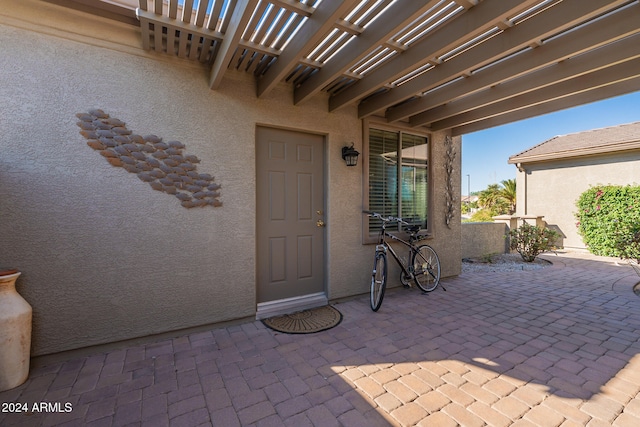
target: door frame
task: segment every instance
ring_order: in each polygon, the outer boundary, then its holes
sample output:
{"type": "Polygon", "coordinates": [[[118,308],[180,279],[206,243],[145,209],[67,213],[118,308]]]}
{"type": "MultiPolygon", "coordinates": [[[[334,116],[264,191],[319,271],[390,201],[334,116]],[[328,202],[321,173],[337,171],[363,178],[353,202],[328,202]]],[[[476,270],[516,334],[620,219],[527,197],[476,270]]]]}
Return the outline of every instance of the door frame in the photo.
{"type": "Polygon", "coordinates": [[[327,305],[329,291],[328,287],[329,237],[330,217],[328,207],[328,134],[320,132],[315,132],[303,129],[283,126],[277,126],[270,124],[256,123],[254,141],[254,153],[255,157],[254,176],[257,180],[257,164],[259,160],[257,154],[258,134],[258,128],[263,128],[309,134],[322,137],[322,163],[323,177],[322,181],[323,189],[323,199],[325,226],[323,230],[323,254],[324,258],[323,271],[323,291],[315,293],[277,300],[258,303],[258,279],[259,275],[258,268],[258,244],[257,197],[257,182],[254,187],[255,195],[254,219],[256,239],[254,243],[255,263],[255,282],[256,320],[282,315],[327,305]]]}

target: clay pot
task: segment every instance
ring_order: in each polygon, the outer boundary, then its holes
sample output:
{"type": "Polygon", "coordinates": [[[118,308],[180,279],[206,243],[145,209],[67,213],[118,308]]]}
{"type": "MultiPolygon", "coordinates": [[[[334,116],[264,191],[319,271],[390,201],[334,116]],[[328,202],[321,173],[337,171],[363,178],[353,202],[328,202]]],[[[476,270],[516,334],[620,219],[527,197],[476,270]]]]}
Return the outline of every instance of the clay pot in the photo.
{"type": "Polygon", "coordinates": [[[0,392],[14,388],[25,382],[28,376],[30,358],[32,315],[32,306],[16,292],[15,283],[21,273],[14,269],[8,269],[0,268],[0,392]]]}

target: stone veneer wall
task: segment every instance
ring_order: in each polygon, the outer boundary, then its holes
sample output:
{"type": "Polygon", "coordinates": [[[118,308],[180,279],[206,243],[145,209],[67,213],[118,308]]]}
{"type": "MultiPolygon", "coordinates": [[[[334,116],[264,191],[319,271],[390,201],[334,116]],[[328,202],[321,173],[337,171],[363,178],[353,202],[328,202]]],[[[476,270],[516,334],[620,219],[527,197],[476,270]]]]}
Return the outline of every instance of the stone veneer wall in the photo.
{"type": "MultiPolygon", "coordinates": [[[[255,235],[256,220],[255,169],[255,130],[257,125],[299,130],[325,135],[327,289],[329,298],[334,299],[368,292],[373,246],[362,245],[362,167],[346,167],[341,157],[341,148],[354,140],[356,149],[362,148],[362,125],[353,106],[329,114],[326,97],[320,95],[300,106],[292,105],[292,87],[283,85],[265,98],[255,98],[255,81],[244,73],[228,72],[219,91],[209,90],[207,71],[199,64],[142,51],[136,29],[43,2],[0,0],[0,52],[4,64],[0,69],[0,97],[4,104],[0,120],[0,262],[23,271],[16,288],[34,308],[33,355],[39,355],[256,315],[255,235]],[[87,141],[78,131],[76,113],[99,108],[128,123],[126,128],[184,142],[199,159],[198,169],[212,171],[223,188],[220,208],[184,209],[180,200],[142,184],[136,175],[112,166],[86,146],[87,141]]],[[[434,238],[430,243],[439,251],[445,276],[460,273],[460,246],[460,226],[454,220],[451,230],[445,226],[445,132],[432,136],[434,238]]],[[[454,166],[454,187],[459,185],[459,159],[454,166]]],[[[453,138],[457,151],[461,139],[453,138]]]]}
{"type": "Polygon", "coordinates": [[[180,200],[183,207],[188,208],[210,206],[219,207],[223,204],[218,200],[220,185],[213,182],[213,175],[198,172],[196,164],[201,162],[196,155],[182,153],[185,146],[181,141],[164,141],[156,135],[141,136],[126,128],[126,123],[110,116],[100,109],[93,109],[86,113],[75,114],[81,120],[76,124],[82,129],[80,133],[88,139],[87,145],[100,153],[112,166],[121,167],[131,173],[135,173],[141,181],[149,183],[152,189],[174,195],[180,200]]]}

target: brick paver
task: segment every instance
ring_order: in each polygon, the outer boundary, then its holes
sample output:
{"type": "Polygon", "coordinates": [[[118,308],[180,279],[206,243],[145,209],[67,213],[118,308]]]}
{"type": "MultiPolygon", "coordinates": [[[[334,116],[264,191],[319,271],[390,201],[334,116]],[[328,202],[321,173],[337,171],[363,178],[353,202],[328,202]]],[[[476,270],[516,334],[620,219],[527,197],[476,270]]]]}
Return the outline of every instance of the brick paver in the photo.
{"type": "Polygon", "coordinates": [[[0,393],[0,425],[5,426],[225,426],[457,426],[639,426],[640,418],[640,299],[631,289],[640,279],[631,268],[608,258],[569,253],[546,257],[555,264],[543,270],[465,274],[444,280],[448,292],[440,290],[424,295],[415,290],[389,289],[379,313],[370,311],[367,295],[334,304],[343,314],[343,322],[331,330],[309,335],[289,335],[273,332],[257,321],[177,337],[48,364],[45,359],[36,360],[25,385],[0,393]],[[17,404],[26,405],[30,413],[18,413],[17,404]]]}

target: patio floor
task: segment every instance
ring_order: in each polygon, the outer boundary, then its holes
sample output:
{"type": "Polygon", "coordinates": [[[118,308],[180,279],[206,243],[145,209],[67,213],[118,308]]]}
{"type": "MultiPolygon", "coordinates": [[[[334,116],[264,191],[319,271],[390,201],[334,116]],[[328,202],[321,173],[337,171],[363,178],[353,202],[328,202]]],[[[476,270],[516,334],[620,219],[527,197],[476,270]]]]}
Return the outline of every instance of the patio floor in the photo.
{"type": "Polygon", "coordinates": [[[67,360],[32,369],[28,381],[18,388],[0,393],[0,425],[5,426],[200,426],[387,426],[391,425],[468,426],[640,426],[640,299],[631,289],[640,279],[628,265],[616,265],[615,259],[568,253],[545,256],[555,264],[543,270],[531,271],[475,273],[444,280],[447,292],[440,289],[426,296],[415,290],[395,289],[389,291],[379,312],[370,311],[367,295],[336,304],[345,318],[338,327],[311,335],[286,335],[269,330],[257,321],[67,360]],[[35,404],[52,402],[47,409],[60,412],[7,413],[8,403],[35,404]]]}

